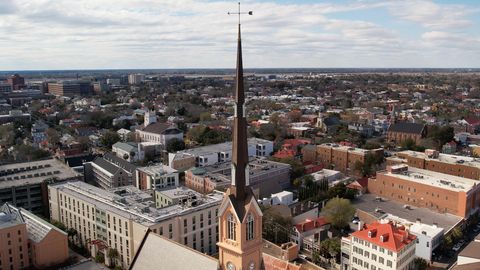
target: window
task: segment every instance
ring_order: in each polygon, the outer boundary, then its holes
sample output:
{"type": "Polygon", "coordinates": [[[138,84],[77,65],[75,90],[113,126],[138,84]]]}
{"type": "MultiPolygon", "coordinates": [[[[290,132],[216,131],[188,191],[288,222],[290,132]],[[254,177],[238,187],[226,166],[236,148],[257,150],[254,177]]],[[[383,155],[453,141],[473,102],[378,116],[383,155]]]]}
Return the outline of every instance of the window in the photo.
{"type": "Polygon", "coordinates": [[[254,229],[254,219],[252,214],[249,214],[247,218],[247,231],[246,240],[250,240],[254,239],[255,235],[254,234],[255,227],[254,229]]]}
{"type": "Polygon", "coordinates": [[[232,214],[229,214],[227,220],[227,238],[232,240],[236,240],[236,223],[235,219],[232,214]]]}

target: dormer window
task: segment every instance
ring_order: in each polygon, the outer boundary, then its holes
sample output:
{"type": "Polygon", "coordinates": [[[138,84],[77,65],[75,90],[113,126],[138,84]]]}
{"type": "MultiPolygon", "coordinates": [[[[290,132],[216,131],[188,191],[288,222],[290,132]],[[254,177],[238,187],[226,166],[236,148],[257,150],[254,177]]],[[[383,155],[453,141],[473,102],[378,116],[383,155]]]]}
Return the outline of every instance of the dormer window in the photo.
{"type": "Polygon", "coordinates": [[[375,237],[376,235],[377,230],[375,229],[371,229],[373,230],[368,231],[368,237],[371,238],[375,237]]]}
{"type": "Polygon", "coordinates": [[[254,219],[252,214],[250,214],[247,216],[246,227],[246,241],[254,239],[255,235],[254,230],[255,230],[254,225],[254,219]]]}
{"type": "Polygon", "coordinates": [[[229,214],[227,220],[227,238],[235,241],[236,239],[236,222],[235,217],[231,214],[229,214]]]}
{"type": "Polygon", "coordinates": [[[385,234],[380,236],[380,240],[381,242],[385,242],[388,241],[388,234],[385,234]]]}

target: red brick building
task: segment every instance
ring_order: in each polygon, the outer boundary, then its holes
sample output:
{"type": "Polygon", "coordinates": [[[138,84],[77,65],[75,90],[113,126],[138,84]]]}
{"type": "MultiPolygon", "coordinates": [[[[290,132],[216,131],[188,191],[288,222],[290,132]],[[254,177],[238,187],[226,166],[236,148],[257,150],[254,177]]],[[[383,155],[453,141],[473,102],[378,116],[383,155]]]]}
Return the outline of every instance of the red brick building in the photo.
{"type": "Polygon", "coordinates": [[[403,164],[407,164],[408,166],[442,173],[476,180],[480,180],[480,159],[469,157],[452,155],[439,153],[439,151],[428,149],[424,152],[408,151],[399,152],[396,156],[387,158],[387,165],[403,164]]]}
{"type": "Polygon", "coordinates": [[[466,218],[480,209],[480,185],[474,180],[469,179],[411,167],[404,164],[400,165],[388,166],[387,170],[378,172],[375,178],[369,178],[368,187],[368,191],[381,197],[417,207],[428,208],[441,213],[448,213],[466,218]]]}
{"type": "Polygon", "coordinates": [[[303,159],[304,162],[309,162],[320,163],[326,168],[330,168],[346,173],[353,173],[355,164],[357,161],[363,163],[367,154],[379,155],[383,156],[384,152],[382,148],[370,150],[327,143],[319,145],[315,147],[307,146],[302,149],[303,159]]]}
{"type": "Polygon", "coordinates": [[[423,124],[412,123],[402,122],[394,123],[390,125],[387,131],[387,141],[399,144],[403,142],[408,139],[412,139],[416,144],[419,144],[421,139],[426,136],[426,126],[423,124]]]}

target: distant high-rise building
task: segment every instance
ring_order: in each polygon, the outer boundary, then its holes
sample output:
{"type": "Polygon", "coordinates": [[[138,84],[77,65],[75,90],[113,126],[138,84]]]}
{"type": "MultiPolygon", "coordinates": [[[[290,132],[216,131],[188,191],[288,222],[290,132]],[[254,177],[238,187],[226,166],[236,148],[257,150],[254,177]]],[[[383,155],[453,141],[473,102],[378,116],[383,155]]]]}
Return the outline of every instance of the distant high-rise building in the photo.
{"type": "Polygon", "coordinates": [[[145,75],[143,74],[130,74],[128,77],[128,83],[132,85],[134,85],[141,84],[144,80],[145,82],[145,75]]]}
{"type": "Polygon", "coordinates": [[[89,81],[62,81],[64,82],[52,83],[48,83],[48,92],[54,95],[59,96],[65,96],[69,97],[78,96],[87,96],[93,94],[93,84],[89,81]]]}
{"type": "Polygon", "coordinates": [[[18,90],[22,89],[25,85],[25,81],[23,77],[22,78],[19,74],[15,74],[11,76],[7,79],[8,84],[10,84],[13,90],[18,90]]]}
{"type": "Polygon", "coordinates": [[[120,85],[121,83],[121,79],[117,78],[110,78],[106,80],[107,84],[110,85],[120,85]]]}
{"type": "Polygon", "coordinates": [[[0,93],[8,93],[12,91],[12,86],[8,83],[0,83],[0,93]]]}

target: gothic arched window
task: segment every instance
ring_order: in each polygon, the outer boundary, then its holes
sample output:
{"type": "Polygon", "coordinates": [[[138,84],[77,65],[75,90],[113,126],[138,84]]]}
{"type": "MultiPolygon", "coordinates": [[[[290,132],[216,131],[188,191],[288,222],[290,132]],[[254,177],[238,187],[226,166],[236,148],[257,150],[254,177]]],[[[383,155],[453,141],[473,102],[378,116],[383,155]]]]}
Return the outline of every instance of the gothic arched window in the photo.
{"type": "Polygon", "coordinates": [[[229,214],[227,220],[227,238],[232,240],[236,240],[236,221],[233,215],[231,214],[229,214]]]}
{"type": "Polygon", "coordinates": [[[254,219],[252,214],[250,214],[247,216],[246,227],[246,240],[250,240],[254,239],[255,235],[254,219]]]}

